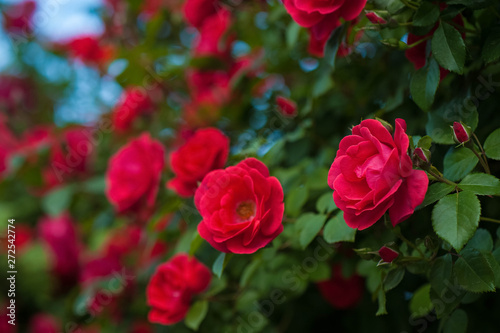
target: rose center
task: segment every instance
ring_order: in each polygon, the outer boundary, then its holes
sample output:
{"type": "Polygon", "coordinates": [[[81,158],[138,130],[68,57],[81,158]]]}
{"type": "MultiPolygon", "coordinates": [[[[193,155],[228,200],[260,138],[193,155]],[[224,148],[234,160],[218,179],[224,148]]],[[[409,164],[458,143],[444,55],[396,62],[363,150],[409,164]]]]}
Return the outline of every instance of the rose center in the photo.
{"type": "Polygon", "coordinates": [[[255,214],[255,205],[253,202],[249,201],[244,201],[239,204],[236,210],[237,214],[241,219],[241,220],[246,221],[252,218],[255,214]]]}

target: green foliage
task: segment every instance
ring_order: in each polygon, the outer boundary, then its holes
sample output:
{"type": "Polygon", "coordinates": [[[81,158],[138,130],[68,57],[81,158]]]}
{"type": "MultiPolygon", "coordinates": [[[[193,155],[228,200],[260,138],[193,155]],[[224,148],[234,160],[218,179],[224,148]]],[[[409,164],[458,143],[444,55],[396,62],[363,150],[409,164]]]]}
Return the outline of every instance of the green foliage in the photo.
{"type": "Polygon", "coordinates": [[[484,144],[484,148],[485,152],[488,157],[496,160],[500,160],[500,128],[498,129],[497,129],[489,135],[484,144]]]}
{"type": "Polygon", "coordinates": [[[500,180],[495,177],[494,176],[482,173],[475,174],[469,174],[458,184],[461,189],[469,191],[479,195],[494,195],[500,193],[500,180]]]}
{"type": "Polygon", "coordinates": [[[197,331],[200,325],[204,319],[208,312],[209,304],[207,300],[200,300],[202,301],[195,302],[190,308],[184,320],[186,326],[195,331],[197,331]]]}
{"type": "Polygon", "coordinates": [[[448,195],[441,199],[434,207],[432,214],[433,227],[438,236],[450,243],[456,250],[460,250],[474,234],[478,226],[481,209],[480,202],[474,193],[466,191],[461,192],[448,195]]]}
{"type": "Polygon", "coordinates": [[[478,163],[479,161],[475,154],[469,149],[464,147],[460,147],[458,148],[450,148],[446,155],[444,159],[444,176],[448,179],[452,181],[456,181],[462,179],[472,171],[478,163]]]}
{"type": "Polygon", "coordinates": [[[438,183],[431,184],[428,188],[426,195],[423,202],[420,206],[421,207],[425,207],[439,200],[454,190],[455,188],[454,186],[446,183],[442,183],[438,182],[438,183]]]}
{"type": "Polygon", "coordinates": [[[425,315],[431,311],[434,307],[431,301],[430,295],[430,291],[431,285],[427,284],[423,286],[416,290],[410,302],[410,312],[413,317],[420,317],[425,315]]]}
{"type": "Polygon", "coordinates": [[[422,109],[426,111],[430,109],[434,101],[434,99],[440,80],[440,76],[439,67],[435,60],[431,59],[428,65],[418,70],[413,76],[410,85],[410,91],[413,99],[418,106],[422,109]]]}
{"type": "Polygon", "coordinates": [[[432,40],[432,49],[433,55],[439,64],[441,66],[446,69],[457,73],[462,74],[464,69],[466,50],[465,45],[460,33],[451,25],[442,21],[438,28],[433,35],[432,40]]]}
{"type": "Polygon", "coordinates": [[[494,273],[484,254],[477,250],[473,249],[466,249],[460,252],[460,258],[454,263],[454,270],[458,282],[463,289],[473,292],[482,292],[495,291],[495,278],[494,273]]]}
{"type": "Polygon", "coordinates": [[[356,233],[356,229],[350,228],[345,222],[343,216],[343,212],[338,212],[333,218],[329,219],[325,226],[323,236],[326,242],[330,243],[341,242],[354,242],[356,233]]]}

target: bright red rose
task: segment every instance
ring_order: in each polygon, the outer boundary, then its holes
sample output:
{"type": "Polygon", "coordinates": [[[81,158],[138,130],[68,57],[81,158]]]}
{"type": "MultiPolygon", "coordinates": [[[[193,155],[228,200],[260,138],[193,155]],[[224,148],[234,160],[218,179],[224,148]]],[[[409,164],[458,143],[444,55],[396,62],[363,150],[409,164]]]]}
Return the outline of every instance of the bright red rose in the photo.
{"type": "Polygon", "coordinates": [[[206,18],[204,22],[199,29],[200,29],[200,34],[197,40],[194,50],[195,56],[217,56],[224,57],[230,54],[230,47],[231,38],[226,36],[225,36],[231,24],[231,14],[227,9],[222,9],[215,15],[206,18]]]}
{"type": "Polygon", "coordinates": [[[363,296],[364,286],[363,279],[359,276],[355,274],[347,278],[342,275],[342,268],[340,264],[335,264],[332,269],[332,277],[328,280],[317,283],[317,285],[323,297],[334,307],[338,309],[349,309],[358,305],[363,296]]]}
{"type": "Polygon", "coordinates": [[[38,229],[40,237],[48,247],[52,263],[52,267],[54,272],[61,281],[66,285],[70,285],[78,280],[80,269],[80,247],[76,229],[74,223],[69,216],[65,214],[58,217],[46,217],[41,219],[38,225],[38,229]]]}
{"type": "Polygon", "coordinates": [[[328,184],[334,190],[333,197],[336,204],[344,213],[344,219],[351,228],[366,229],[379,220],[387,210],[394,226],[406,219],[413,214],[415,207],[422,203],[428,187],[428,179],[425,171],[413,169],[412,162],[408,154],[409,140],[406,134],[406,122],[400,118],[396,120],[394,139],[388,130],[377,120],[369,119],[363,121],[352,129],[352,134],[342,139],[335,159],[330,169],[328,177],[328,184]]]}
{"type": "Polygon", "coordinates": [[[136,118],[141,114],[151,112],[153,108],[152,100],[145,90],[138,87],[130,87],[125,90],[116,106],[115,106],[112,117],[114,127],[120,131],[125,131],[129,129],[136,118]]]}
{"type": "Polygon", "coordinates": [[[176,177],[169,181],[167,186],[177,192],[180,196],[188,197],[193,196],[198,186],[198,183],[202,181],[206,174],[213,170],[223,168],[227,160],[229,152],[229,139],[219,130],[215,128],[207,128],[196,131],[194,135],[183,145],[176,151],[171,154],[171,167],[176,177]]]}
{"type": "Polygon", "coordinates": [[[51,315],[45,314],[36,314],[30,321],[30,326],[29,333],[60,333],[60,324],[56,318],[51,315]]]}
{"type": "Polygon", "coordinates": [[[149,283],[146,290],[147,303],[151,308],[148,318],[150,322],[168,325],[181,321],[186,315],[188,311],[193,297],[202,292],[209,286],[211,279],[211,275],[210,270],[196,259],[185,254],[178,254],[165,263],[158,266],[149,283]]]}
{"type": "Polygon", "coordinates": [[[35,1],[25,1],[13,5],[6,8],[6,10],[2,12],[4,17],[3,24],[6,31],[13,33],[28,35],[32,33],[32,19],[35,12],[37,6],[35,1]]]}
{"type": "Polygon", "coordinates": [[[277,104],[279,112],[284,116],[287,117],[292,117],[296,116],[297,112],[297,104],[293,101],[282,96],[278,96],[276,99],[277,104]]]}
{"type": "Polygon", "coordinates": [[[89,65],[103,66],[113,58],[114,50],[111,46],[105,45],[101,42],[97,36],[82,36],[73,39],[67,42],[63,47],[67,49],[73,58],[78,59],[89,65]]]}
{"type": "Polygon", "coordinates": [[[199,235],[206,240],[216,249],[223,252],[240,253],[247,254],[252,253],[265,246],[280,234],[283,230],[282,220],[284,211],[283,192],[280,182],[274,177],[270,177],[267,167],[261,162],[254,158],[247,158],[235,166],[229,167],[223,170],[215,170],[206,175],[195,194],[195,204],[203,218],[198,227],[199,235]]]}
{"type": "Polygon", "coordinates": [[[141,211],[143,208],[148,209],[153,206],[157,195],[162,170],[164,166],[164,149],[160,142],[150,138],[149,134],[146,133],[133,140],[123,147],[110,159],[106,176],[106,195],[117,211],[121,213],[128,211],[141,211]]]}
{"type": "Polygon", "coordinates": [[[184,7],[184,15],[186,20],[192,25],[197,28],[201,28],[204,22],[207,18],[217,14],[220,9],[222,8],[218,0],[186,0],[184,7]]]}
{"type": "Polygon", "coordinates": [[[366,0],[282,0],[287,11],[298,24],[302,26],[310,29],[310,45],[309,50],[314,55],[322,57],[324,54],[324,47],[331,34],[336,28],[340,26],[340,18],[349,21],[355,19],[361,12],[366,4],[366,0]]]}

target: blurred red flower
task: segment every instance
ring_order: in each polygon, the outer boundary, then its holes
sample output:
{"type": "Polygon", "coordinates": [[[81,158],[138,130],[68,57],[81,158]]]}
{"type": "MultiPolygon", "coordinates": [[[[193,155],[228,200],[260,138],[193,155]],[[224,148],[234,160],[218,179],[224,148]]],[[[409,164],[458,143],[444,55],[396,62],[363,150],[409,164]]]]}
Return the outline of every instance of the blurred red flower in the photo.
{"type": "Polygon", "coordinates": [[[363,297],[364,289],[364,283],[362,278],[358,275],[354,274],[349,277],[344,277],[342,271],[342,267],[339,263],[332,267],[332,275],[329,280],[318,282],[317,285],[323,297],[334,307],[338,309],[349,309],[357,306],[363,297]]]}
{"type": "Polygon", "coordinates": [[[128,87],[123,93],[113,111],[112,118],[114,127],[119,131],[126,131],[131,127],[134,121],[139,115],[153,111],[153,104],[151,99],[144,88],[138,87],[128,87]]]}
{"type": "Polygon", "coordinates": [[[186,254],[178,254],[165,263],[158,266],[149,283],[146,290],[147,304],[152,308],[149,313],[148,317],[150,322],[168,325],[178,322],[185,317],[193,297],[202,292],[209,286],[211,279],[211,271],[194,257],[190,257],[186,254]]]}
{"type": "Polygon", "coordinates": [[[36,10],[37,5],[35,1],[24,1],[9,6],[2,12],[3,16],[3,25],[5,30],[11,33],[17,34],[21,34],[30,35],[33,31],[32,22],[33,16],[36,10]]]}
{"type": "Polygon", "coordinates": [[[207,173],[213,170],[223,168],[227,160],[229,152],[229,139],[219,130],[215,128],[208,128],[198,130],[177,150],[171,154],[170,159],[171,168],[176,175],[173,179],[168,182],[167,186],[177,192],[180,196],[187,197],[193,196],[198,186],[198,183],[201,182],[207,173]]]}
{"type": "Polygon", "coordinates": [[[297,115],[297,106],[295,102],[289,99],[282,96],[278,96],[276,99],[278,110],[283,116],[288,117],[293,117],[297,115]]]}

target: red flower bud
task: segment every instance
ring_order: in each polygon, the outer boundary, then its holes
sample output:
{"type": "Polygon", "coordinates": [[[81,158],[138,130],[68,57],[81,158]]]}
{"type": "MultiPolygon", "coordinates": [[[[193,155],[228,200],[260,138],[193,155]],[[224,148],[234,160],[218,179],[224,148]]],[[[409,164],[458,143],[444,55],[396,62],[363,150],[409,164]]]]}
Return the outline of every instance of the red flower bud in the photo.
{"type": "Polygon", "coordinates": [[[400,254],[396,251],[388,247],[384,246],[381,248],[380,248],[378,252],[383,261],[389,263],[393,262],[399,255],[400,254]]]}
{"type": "Polygon", "coordinates": [[[453,130],[454,140],[458,143],[464,143],[469,141],[470,139],[470,134],[471,130],[470,127],[465,125],[460,122],[454,122],[453,125],[453,130]]]}
{"type": "Polygon", "coordinates": [[[374,24],[385,24],[388,22],[377,14],[378,13],[372,12],[367,12],[366,15],[370,22],[374,24]]]}
{"type": "Polygon", "coordinates": [[[414,156],[415,156],[423,162],[426,163],[430,163],[430,151],[419,147],[414,150],[414,156]]]}

